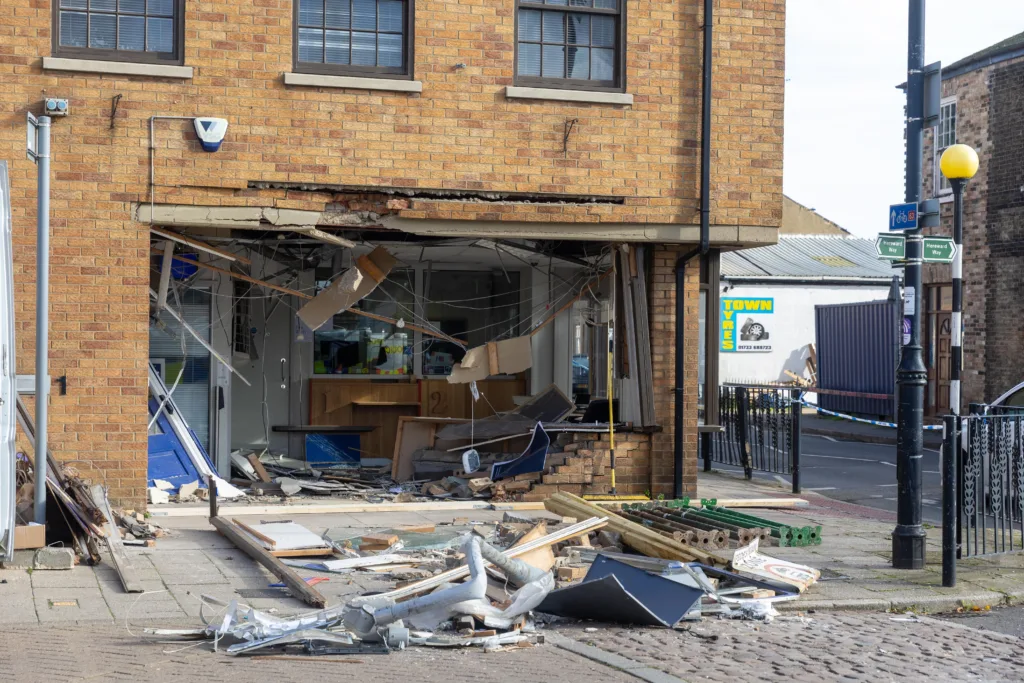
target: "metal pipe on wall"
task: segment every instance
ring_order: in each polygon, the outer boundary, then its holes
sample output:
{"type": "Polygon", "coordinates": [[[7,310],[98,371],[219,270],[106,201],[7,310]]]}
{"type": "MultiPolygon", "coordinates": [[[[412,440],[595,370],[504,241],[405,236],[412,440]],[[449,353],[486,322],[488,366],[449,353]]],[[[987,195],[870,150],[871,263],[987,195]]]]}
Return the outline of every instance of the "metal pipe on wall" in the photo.
{"type": "Polygon", "coordinates": [[[38,118],[38,133],[36,157],[37,167],[37,260],[35,406],[36,418],[34,519],[36,524],[46,524],[48,430],[48,405],[49,387],[48,364],[49,336],[49,306],[50,158],[50,117],[42,116],[38,118]]]}
{"type": "Polygon", "coordinates": [[[711,132],[712,78],[713,63],[712,50],[714,10],[714,0],[704,0],[702,86],[701,178],[700,195],[700,247],[679,258],[676,263],[675,348],[674,433],[674,477],[673,494],[676,499],[683,496],[683,479],[684,449],[683,445],[685,362],[685,271],[687,263],[695,256],[707,254],[710,246],[710,184],[711,132]]]}
{"type": "Polygon", "coordinates": [[[702,117],[701,150],[701,197],[700,254],[706,254],[709,248],[710,200],[710,156],[711,152],[710,135],[712,120],[712,79],[713,63],[712,50],[714,14],[713,9],[713,0],[704,0],[703,50],[702,69],[702,117]]]}

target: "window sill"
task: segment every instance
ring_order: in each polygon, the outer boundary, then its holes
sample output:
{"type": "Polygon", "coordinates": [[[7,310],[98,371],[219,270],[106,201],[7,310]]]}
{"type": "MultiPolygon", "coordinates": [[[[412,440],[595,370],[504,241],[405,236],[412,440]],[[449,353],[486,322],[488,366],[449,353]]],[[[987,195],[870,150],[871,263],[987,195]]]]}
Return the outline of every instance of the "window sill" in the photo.
{"type": "Polygon", "coordinates": [[[345,76],[336,76],[300,73],[284,73],[284,84],[289,85],[336,88],[344,88],[416,93],[421,93],[423,89],[422,81],[413,80],[372,78],[345,76]]]}
{"type": "Polygon", "coordinates": [[[556,89],[529,87],[507,86],[505,90],[506,99],[534,99],[558,101],[623,105],[633,105],[633,95],[628,93],[621,93],[578,90],[556,89]]]}
{"type": "Polygon", "coordinates": [[[193,67],[129,62],[102,61],[98,60],[43,57],[43,71],[53,71],[51,70],[122,75],[128,75],[183,79],[193,79],[193,67]]]}

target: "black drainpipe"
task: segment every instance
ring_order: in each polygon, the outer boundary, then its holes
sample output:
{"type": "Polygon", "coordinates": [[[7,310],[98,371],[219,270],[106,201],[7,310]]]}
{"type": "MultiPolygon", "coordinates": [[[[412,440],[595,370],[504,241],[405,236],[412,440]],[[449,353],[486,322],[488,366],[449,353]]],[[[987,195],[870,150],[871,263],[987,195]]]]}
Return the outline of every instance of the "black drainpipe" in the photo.
{"type": "Polygon", "coordinates": [[[703,256],[709,251],[710,197],[710,185],[712,74],[713,0],[704,0],[703,52],[702,69],[703,82],[702,87],[701,172],[700,201],[700,247],[681,256],[676,263],[676,294],[675,369],[674,424],[674,499],[683,498],[684,447],[683,442],[684,416],[685,356],[684,349],[685,333],[684,329],[685,313],[685,269],[688,262],[697,255],[703,256]]]}

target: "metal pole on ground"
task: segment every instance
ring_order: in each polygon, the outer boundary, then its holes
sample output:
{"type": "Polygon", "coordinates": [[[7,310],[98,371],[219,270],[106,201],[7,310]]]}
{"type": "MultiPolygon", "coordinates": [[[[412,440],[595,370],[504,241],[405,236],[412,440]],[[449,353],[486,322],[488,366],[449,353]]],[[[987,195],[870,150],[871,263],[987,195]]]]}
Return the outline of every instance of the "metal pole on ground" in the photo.
{"type": "Polygon", "coordinates": [[[46,524],[48,405],[49,384],[48,379],[49,237],[50,171],[50,117],[42,116],[38,118],[37,159],[37,269],[36,326],[35,411],[36,412],[34,521],[39,524],[46,524]]]}
{"type": "MultiPolygon", "coordinates": [[[[909,343],[904,345],[897,375],[899,390],[899,407],[897,423],[897,474],[898,484],[897,525],[892,534],[892,564],[894,568],[919,569],[924,568],[926,535],[922,523],[922,481],[924,393],[927,377],[921,342],[922,263],[923,247],[921,229],[907,230],[905,281],[905,317],[910,319],[909,343]]],[[[906,121],[906,203],[916,203],[920,200],[924,109],[924,82],[925,0],[909,0],[908,69],[906,121]]]]}
{"type": "Polygon", "coordinates": [[[790,435],[792,459],[791,465],[792,487],[792,493],[797,494],[801,493],[800,474],[801,446],[801,437],[802,389],[792,389],[790,435]]]}
{"type": "Polygon", "coordinates": [[[959,415],[949,415],[944,417],[944,440],[942,464],[942,516],[943,520],[942,543],[942,587],[954,587],[956,583],[956,557],[958,524],[957,519],[957,498],[956,475],[958,457],[960,420],[959,415]]]}

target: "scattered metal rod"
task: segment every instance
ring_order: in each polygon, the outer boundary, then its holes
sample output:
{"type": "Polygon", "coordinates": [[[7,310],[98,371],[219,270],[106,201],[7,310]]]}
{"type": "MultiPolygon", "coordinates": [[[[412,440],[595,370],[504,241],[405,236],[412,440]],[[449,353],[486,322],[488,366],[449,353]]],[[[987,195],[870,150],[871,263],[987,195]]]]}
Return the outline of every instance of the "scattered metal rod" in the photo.
{"type": "Polygon", "coordinates": [[[621,512],[619,514],[630,521],[653,529],[677,540],[684,543],[683,538],[687,533],[691,534],[693,540],[686,544],[707,549],[716,549],[727,547],[728,542],[724,532],[714,532],[696,528],[686,529],[674,527],[658,518],[643,512],[637,514],[621,512]]]}
{"type": "Polygon", "coordinates": [[[663,509],[656,509],[642,512],[642,514],[664,519],[668,522],[689,527],[710,531],[724,530],[731,531],[727,527],[709,523],[708,521],[694,518],[686,518],[663,509]]]}
{"type": "Polygon", "coordinates": [[[695,514],[690,510],[670,511],[660,508],[651,512],[655,514],[663,515],[669,518],[683,521],[689,523],[725,530],[732,539],[743,545],[747,545],[756,538],[766,543],[771,537],[771,530],[766,527],[748,527],[695,514]]]}
{"type": "Polygon", "coordinates": [[[645,519],[654,522],[658,522],[678,531],[683,532],[689,531],[699,538],[706,537],[710,542],[720,548],[728,546],[728,536],[726,532],[712,525],[692,524],[679,518],[660,515],[654,511],[642,511],[637,513],[645,519]]]}

